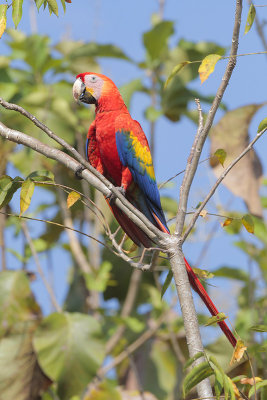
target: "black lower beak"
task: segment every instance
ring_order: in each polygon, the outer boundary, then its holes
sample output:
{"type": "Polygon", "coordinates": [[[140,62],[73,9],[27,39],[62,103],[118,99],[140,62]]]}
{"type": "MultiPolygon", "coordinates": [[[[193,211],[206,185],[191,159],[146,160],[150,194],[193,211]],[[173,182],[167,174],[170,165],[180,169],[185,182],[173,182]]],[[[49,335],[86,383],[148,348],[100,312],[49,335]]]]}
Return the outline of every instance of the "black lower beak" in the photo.
{"type": "Polygon", "coordinates": [[[84,103],[89,104],[94,104],[96,103],[96,99],[94,97],[90,92],[86,91],[86,87],[84,87],[84,88],[80,96],[79,95],[79,100],[84,103]]]}

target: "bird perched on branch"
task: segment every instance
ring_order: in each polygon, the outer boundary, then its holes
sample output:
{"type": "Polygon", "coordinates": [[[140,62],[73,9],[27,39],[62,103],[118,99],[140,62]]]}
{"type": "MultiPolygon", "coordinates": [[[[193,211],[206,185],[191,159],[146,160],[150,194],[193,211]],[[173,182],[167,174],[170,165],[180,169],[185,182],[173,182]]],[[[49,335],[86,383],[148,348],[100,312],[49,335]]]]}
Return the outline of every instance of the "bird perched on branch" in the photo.
{"type": "MultiPolygon", "coordinates": [[[[73,88],[73,95],[76,101],[88,104],[95,104],[95,119],[89,128],[86,145],[86,154],[91,165],[95,168],[111,182],[124,194],[128,201],[144,214],[161,232],[169,233],[169,231],[162,208],[154,171],[152,159],[147,139],[140,124],[132,119],[117,87],[109,78],[101,74],[90,72],[77,75],[73,88]]],[[[116,219],[126,233],[138,246],[151,247],[151,241],[145,233],[127,216],[116,206],[112,198],[108,198],[108,202],[116,219]]],[[[191,286],[199,295],[213,316],[217,315],[218,311],[198,278],[188,263],[185,258],[185,263],[191,286]]],[[[221,320],[218,324],[232,345],[236,346],[236,340],[225,322],[221,320]]]]}

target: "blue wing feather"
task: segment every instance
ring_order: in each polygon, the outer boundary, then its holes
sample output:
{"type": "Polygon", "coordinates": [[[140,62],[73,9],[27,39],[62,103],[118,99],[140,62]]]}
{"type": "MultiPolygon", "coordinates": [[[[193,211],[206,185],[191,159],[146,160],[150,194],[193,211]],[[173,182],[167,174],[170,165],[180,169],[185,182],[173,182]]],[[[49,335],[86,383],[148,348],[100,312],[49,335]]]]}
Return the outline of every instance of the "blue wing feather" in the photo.
{"type": "Polygon", "coordinates": [[[133,179],[141,190],[141,198],[139,194],[139,207],[144,214],[154,223],[155,223],[154,213],[168,231],[164,214],[161,205],[159,191],[156,183],[153,165],[149,148],[143,146],[135,135],[130,131],[121,129],[116,132],[116,142],[118,153],[120,160],[125,167],[128,167],[132,175],[133,179]]]}

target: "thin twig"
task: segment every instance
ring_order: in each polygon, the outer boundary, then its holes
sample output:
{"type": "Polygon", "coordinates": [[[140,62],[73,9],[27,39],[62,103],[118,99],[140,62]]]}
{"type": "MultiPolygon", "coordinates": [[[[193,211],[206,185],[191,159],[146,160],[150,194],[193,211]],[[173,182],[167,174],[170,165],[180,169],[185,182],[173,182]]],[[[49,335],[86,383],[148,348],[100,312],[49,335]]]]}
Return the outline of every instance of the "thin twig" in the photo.
{"type": "MultiPolygon", "coordinates": [[[[168,183],[174,179],[178,176],[185,172],[185,168],[184,170],[180,171],[173,176],[168,179],[162,183],[158,185],[158,189],[160,189],[168,183]]],[[[203,163],[210,160],[211,157],[209,157],[199,162],[199,164],[203,163]]]]}
{"type": "MultiPolygon", "coordinates": [[[[140,395],[140,399],[142,400],[146,400],[143,387],[142,384],[140,374],[138,369],[135,363],[133,356],[130,354],[128,354],[130,366],[133,373],[134,374],[137,386],[137,389],[140,395]]],[[[124,349],[127,351],[127,348],[124,349]]]]}
{"type": "Polygon", "coordinates": [[[175,234],[179,237],[181,236],[184,224],[186,214],[188,198],[190,189],[199,161],[200,154],[202,149],[199,145],[199,141],[203,130],[203,119],[202,112],[199,100],[196,99],[197,108],[199,113],[199,124],[196,136],[195,137],[188,160],[185,171],[185,173],[182,184],[180,188],[180,197],[177,215],[176,221],[176,225],[175,234]]]}
{"type": "MultiPolygon", "coordinates": [[[[152,241],[156,243],[168,241],[169,235],[162,232],[157,228],[121,194],[119,190],[115,187],[86,162],[90,168],[86,169],[81,172],[82,177],[90,184],[103,193],[105,197],[109,196],[111,192],[115,194],[117,198],[116,198],[115,203],[137,226],[143,230],[152,241]],[[98,175],[102,177],[100,181],[98,175]],[[104,180],[107,183],[103,183],[104,180]]],[[[61,163],[74,172],[76,172],[81,165],[76,160],[65,153],[59,150],[46,145],[38,140],[23,133],[9,128],[0,122],[0,136],[4,137],[4,138],[19,144],[22,144],[44,155],[49,158],[56,160],[61,163]]]]}
{"type": "Polygon", "coordinates": [[[138,210],[124,197],[120,191],[99,172],[88,163],[79,153],[75,148],[71,146],[63,139],[59,137],[51,130],[34,116],[22,107],[18,105],[7,102],[0,97],[0,105],[7,109],[19,112],[30,120],[51,138],[64,147],[74,158],[69,157],[73,162],[65,160],[61,157],[55,157],[59,156],[60,150],[53,149],[53,155],[51,152],[51,147],[45,145],[41,142],[21,132],[8,128],[2,123],[0,123],[0,134],[1,136],[14,142],[23,144],[48,157],[56,160],[64,164],[75,172],[79,169],[80,165],[76,164],[76,168],[73,169],[73,163],[75,159],[88,170],[82,171],[80,175],[96,188],[99,190],[107,197],[112,193],[116,196],[115,204],[124,211],[131,219],[135,216],[139,217],[134,221],[139,226],[137,220],[138,219],[144,222],[142,230],[146,233],[151,232],[147,235],[151,238],[151,233],[155,234],[154,239],[159,238],[165,239],[166,235],[158,229],[138,210]],[[88,171],[99,180],[98,184],[88,180],[88,171]],[[106,187],[99,185],[100,181],[106,187]],[[125,208],[120,207],[124,204],[125,208]]]}
{"type": "Polygon", "coordinates": [[[36,251],[31,237],[26,223],[22,220],[21,223],[22,229],[29,245],[31,252],[35,262],[37,270],[40,276],[49,295],[52,303],[57,312],[61,312],[62,310],[60,306],[57,301],[56,297],[53,290],[50,285],[50,284],[46,278],[41,266],[38,255],[36,251]]]}
{"type": "Polygon", "coordinates": [[[61,210],[64,223],[65,229],[69,239],[69,243],[73,256],[82,272],[86,274],[92,272],[92,268],[88,262],[84,254],[78,239],[73,230],[73,225],[71,214],[66,204],[66,200],[63,196],[62,190],[57,189],[58,201],[59,199],[59,205],[61,210]],[[71,227],[72,229],[67,229],[71,227]]]}
{"type": "Polygon", "coordinates": [[[127,351],[123,351],[117,356],[108,364],[107,365],[102,367],[98,370],[97,375],[98,377],[103,378],[108,372],[119,364],[126,358],[131,354],[133,353],[140,347],[148,340],[155,335],[157,331],[161,325],[166,319],[168,315],[168,312],[164,312],[155,323],[153,327],[150,328],[146,331],[136,340],[128,346],[127,351]]]}
{"type": "MultiPolygon", "coordinates": [[[[169,253],[171,266],[181,307],[188,346],[189,354],[191,358],[198,352],[203,350],[203,345],[201,339],[197,317],[195,309],[191,290],[185,266],[182,250],[182,235],[187,207],[189,192],[196,172],[203,147],[213,122],[214,118],[232,74],[234,68],[236,63],[236,58],[241,20],[242,4],[242,0],[236,0],[235,19],[232,37],[232,43],[230,57],[223,77],[207,117],[204,127],[202,127],[203,122],[200,106],[198,104],[199,118],[199,127],[191,151],[186,168],[180,192],[179,206],[177,215],[175,232],[176,240],[173,239],[173,243],[169,253]]],[[[198,396],[204,398],[208,398],[212,396],[211,386],[209,380],[205,379],[197,385],[198,396]]],[[[200,358],[193,364],[197,365],[204,360],[200,358]]]]}
{"type": "Polygon", "coordinates": [[[182,242],[184,242],[194,226],[202,210],[203,210],[207,203],[213,195],[220,184],[227,175],[236,164],[252,149],[254,145],[265,132],[266,132],[267,128],[264,128],[262,131],[258,132],[256,136],[236,159],[231,162],[227,168],[226,168],[213,186],[208,194],[203,201],[200,206],[194,214],[182,238],[182,242]]]}

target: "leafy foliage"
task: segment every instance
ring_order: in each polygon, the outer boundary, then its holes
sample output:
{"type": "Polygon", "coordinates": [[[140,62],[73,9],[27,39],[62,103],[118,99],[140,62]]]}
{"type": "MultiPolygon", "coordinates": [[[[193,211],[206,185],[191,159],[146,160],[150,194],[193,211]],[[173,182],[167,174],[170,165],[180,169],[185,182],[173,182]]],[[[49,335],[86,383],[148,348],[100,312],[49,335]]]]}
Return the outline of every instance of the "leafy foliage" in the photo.
{"type": "MultiPolygon", "coordinates": [[[[249,364],[245,359],[229,367],[230,350],[221,337],[208,345],[208,350],[187,361],[188,355],[181,317],[170,305],[172,272],[169,271],[164,284],[162,271],[168,268],[166,260],[160,256],[157,261],[158,270],[154,274],[142,273],[138,280],[124,260],[109,252],[110,242],[106,237],[103,225],[108,224],[113,233],[118,228],[104,201],[92,188],[85,187],[62,167],[30,150],[1,140],[0,206],[4,212],[19,214],[17,192],[20,188],[20,219],[12,217],[6,222],[6,230],[15,240],[21,233],[21,219],[26,216],[48,220],[38,232],[31,224],[33,246],[41,263],[50,261],[56,253],[67,257],[70,270],[63,311],[53,312],[44,317],[31,289],[36,283],[30,279],[36,275],[24,272],[32,256],[28,243],[23,242],[21,249],[10,243],[7,250],[20,267],[18,271],[1,271],[0,276],[0,367],[1,371],[0,391],[5,400],[54,399],[141,399],[140,393],[123,390],[132,381],[137,369],[144,392],[141,398],[169,400],[180,395],[183,389],[185,396],[204,378],[212,376],[217,399],[224,393],[225,398],[234,399],[239,387],[251,396],[256,389],[263,394],[266,387],[266,380],[258,381],[255,387],[229,376],[250,375],[249,364]],[[144,334],[148,334],[161,317],[160,328],[131,355],[121,356],[144,334]],[[111,360],[116,360],[117,355],[123,359],[112,368],[111,378],[96,384],[93,380],[111,360]],[[64,233],[64,226],[71,228],[70,222],[75,230],[88,233],[104,243],[104,248],[78,234],[75,240],[64,233]],[[137,287],[130,313],[125,312],[124,304],[128,301],[133,285],[137,287]],[[122,327],[123,333],[114,347],[107,353],[107,346],[122,327]],[[10,166],[21,175],[14,178],[8,175],[10,166]],[[206,360],[195,365],[203,355],[206,360]],[[80,196],[83,191],[88,200],[80,196]],[[182,370],[192,367],[189,372],[182,370]]],[[[101,71],[97,60],[107,57],[133,64],[137,69],[139,76],[123,86],[121,90],[128,107],[135,92],[141,92],[150,99],[153,86],[156,102],[146,108],[145,117],[153,125],[163,118],[178,122],[183,115],[195,121],[195,115],[189,107],[196,96],[204,103],[211,103],[213,98],[192,90],[192,82],[198,78],[199,59],[204,61],[206,79],[226,50],[216,43],[200,42],[196,43],[181,39],[173,45],[174,23],[154,18],[151,29],[143,34],[145,57],[137,63],[116,45],[63,40],[53,45],[48,37],[36,34],[28,36],[19,31],[8,29],[5,35],[8,41],[9,53],[0,59],[0,91],[4,99],[21,105],[31,112],[57,134],[82,152],[92,113],[90,109],[78,107],[72,102],[71,89],[73,76],[84,70],[101,71]]],[[[257,360],[258,375],[263,375],[266,362],[266,300],[261,288],[266,288],[267,230],[265,222],[248,214],[232,213],[223,213],[225,234],[231,234],[236,246],[257,268],[262,277],[261,284],[238,266],[222,266],[213,272],[215,276],[233,280],[238,298],[238,307],[235,325],[241,344],[238,349],[248,347],[249,354],[257,360]],[[249,232],[255,231],[253,239],[242,228],[242,223],[249,232]]],[[[215,154],[213,169],[226,167],[247,140],[249,121],[261,105],[250,105],[227,113],[211,133],[211,154],[215,154]]],[[[1,121],[12,128],[27,132],[52,146],[59,146],[20,114],[1,109],[1,121]]],[[[248,205],[253,183],[259,188],[260,162],[255,155],[254,163],[247,162],[246,168],[252,176],[247,179],[249,196],[244,199],[248,205]]],[[[64,0],[60,4],[55,0],[35,0],[36,8],[56,15],[66,7],[64,0]]],[[[177,200],[163,196],[162,203],[168,218],[173,218],[177,211],[177,200]]],[[[12,2],[12,16],[16,28],[22,17],[24,2],[16,0],[12,2]]],[[[138,253],[129,240],[123,241],[123,234],[118,232],[123,250],[134,259],[138,253]]],[[[0,5],[0,34],[6,26],[6,5],[0,5]]],[[[210,272],[194,268],[200,279],[213,278],[210,272]]],[[[65,260],[55,265],[57,279],[63,279],[60,270],[65,260]]],[[[208,322],[213,325],[226,317],[222,312],[208,322]]],[[[265,119],[259,124],[259,132],[267,127],[265,119]]],[[[260,205],[266,208],[266,202],[260,201],[260,205]]],[[[208,320],[200,315],[200,321],[208,320]]]]}

